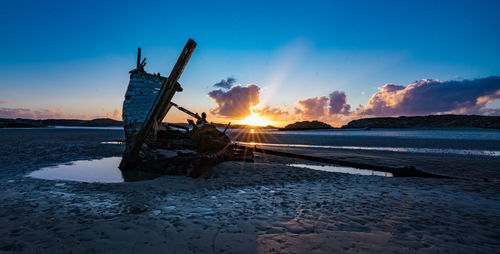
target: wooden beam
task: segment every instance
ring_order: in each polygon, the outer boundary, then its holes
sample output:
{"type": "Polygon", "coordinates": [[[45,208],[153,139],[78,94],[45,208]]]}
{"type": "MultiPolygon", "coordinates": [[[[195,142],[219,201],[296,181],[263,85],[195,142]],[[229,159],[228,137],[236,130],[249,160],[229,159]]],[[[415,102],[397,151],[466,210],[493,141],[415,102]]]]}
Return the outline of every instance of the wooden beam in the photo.
{"type": "Polygon", "coordinates": [[[201,116],[198,115],[198,113],[194,113],[188,110],[183,107],[180,106],[173,102],[170,102],[170,106],[171,105],[175,107],[181,111],[198,120],[201,120],[202,119],[201,116]]]}
{"type": "Polygon", "coordinates": [[[141,58],[141,49],[142,48],[138,47],[138,52],[136,69],[139,71],[141,66],[141,62],[140,64],[141,58]]]}
{"type": "Polygon", "coordinates": [[[170,102],[176,91],[180,89],[177,81],[180,77],[192,54],[196,46],[196,41],[189,39],[180,55],[167,80],[162,85],[161,89],[138,134],[131,140],[127,142],[126,148],[119,167],[123,170],[133,169],[140,161],[139,152],[145,140],[151,131],[156,122],[161,122],[171,107],[170,102]]]}
{"type": "Polygon", "coordinates": [[[265,154],[279,156],[292,158],[312,161],[325,163],[356,168],[365,169],[384,172],[388,172],[392,173],[394,177],[421,177],[440,178],[444,178],[451,179],[454,177],[439,175],[428,173],[418,170],[413,167],[406,166],[399,168],[384,166],[362,163],[353,162],[328,158],[299,154],[268,149],[258,148],[254,145],[253,147],[235,144],[234,147],[255,152],[263,153],[265,154]]]}
{"type": "Polygon", "coordinates": [[[173,127],[185,130],[187,133],[189,130],[189,128],[185,126],[171,123],[168,123],[169,128],[170,126],[173,127]]]}
{"type": "Polygon", "coordinates": [[[222,133],[222,134],[226,134],[225,133],[230,125],[232,123],[230,122],[229,122],[222,133]]]}

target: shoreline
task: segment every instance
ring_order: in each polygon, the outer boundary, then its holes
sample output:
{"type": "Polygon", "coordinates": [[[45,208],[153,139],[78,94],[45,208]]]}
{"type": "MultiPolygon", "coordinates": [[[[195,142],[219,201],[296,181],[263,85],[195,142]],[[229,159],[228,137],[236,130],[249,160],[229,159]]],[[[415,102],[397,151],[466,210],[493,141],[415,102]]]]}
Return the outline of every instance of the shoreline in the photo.
{"type": "Polygon", "coordinates": [[[26,174],[39,168],[77,160],[121,156],[123,145],[100,143],[124,138],[122,132],[110,130],[82,130],[40,131],[25,130],[16,132],[0,132],[0,204],[0,234],[5,236],[0,241],[0,251],[53,253],[57,252],[138,253],[178,252],[269,253],[292,252],[301,253],[392,252],[458,252],[491,253],[499,249],[500,217],[497,212],[500,208],[497,161],[477,159],[458,167],[471,158],[452,156],[420,156],[378,152],[338,151],[326,154],[322,151],[307,151],[316,155],[341,157],[356,161],[369,161],[391,166],[411,159],[431,171],[461,175],[466,171],[473,180],[458,179],[391,178],[333,173],[301,168],[291,168],[287,165],[304,161],[258,154],[255,163],[226,162],[215,167],[211,173],[195,179],[178,176],[164,176],[148,181],[106,184],[43,180],[25,177],[26,174]],[[489,175],[489,183],[481,180],[489,175]],[[470,165],[476,165],[476,170],[470,170],[470,165]]]}

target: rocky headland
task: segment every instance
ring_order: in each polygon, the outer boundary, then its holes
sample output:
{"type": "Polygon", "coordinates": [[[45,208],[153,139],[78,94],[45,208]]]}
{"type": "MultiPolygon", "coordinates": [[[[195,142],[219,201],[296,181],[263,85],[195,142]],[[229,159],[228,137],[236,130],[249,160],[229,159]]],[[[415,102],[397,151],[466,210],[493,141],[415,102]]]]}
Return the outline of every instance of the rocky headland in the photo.
{"type": "Polygon", "coordinates": [[[354,120],[343,126],[344,129],[349,128],[479,128],[500,129],[500,116],[461,115],[429,115],[427,116],[415,116],[409,117],[405,116],[397,117],[387,117],[367,118],[354,120]]]}
{"type": "Polygon", "coordinates": [[[327,129],[333,129],[333,127],[325,123],[316,120],[314,121],[302,121],[293,123],[288,125],[283,128],[280,128],[277,130],[281,131],[300,130],[308,130],[327,129]]]}

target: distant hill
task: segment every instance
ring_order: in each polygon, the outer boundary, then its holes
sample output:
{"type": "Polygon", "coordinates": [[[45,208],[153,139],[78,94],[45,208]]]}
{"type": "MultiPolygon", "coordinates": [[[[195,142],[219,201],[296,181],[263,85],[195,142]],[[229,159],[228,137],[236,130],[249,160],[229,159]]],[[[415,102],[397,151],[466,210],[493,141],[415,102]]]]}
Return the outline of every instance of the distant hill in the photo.
{"type": "MultiPolygon", "coordinates": [[[[20,118],[14,119],[0,118],[0,128],[32,128],[37,127],[60,126],[71,126],[94,127],[104,127],[123,126],[123,122],[107,118],[101,118],[90,120],[68,119],[48,119],[44,120],[24,119],[20,118]]],[[[276,129],[278,128],[270,125],[266,126],[253,126],[247,125],[231,124],[228,128],[239,129],[276,129]]],[[[216,123],[216,127],[225,128],[227,125],[227,123],[216,123]]],[[[176,124],[188,127],[189,125],[186,123],[178,123],[176,124]]]]}
{"type": "Polygon", "coordinates": [[[368,118],[354,120],[341,127],[343,128],[367,128],[365,127],[374,128],[481,128],[500,129],[500,116],[461,115],[430,115],[428,116],[421,116],[407,117],[403,116],[399,117],[390,117],[368,118]]]}
{"type": "Polygon", "coordinates": [[[106,126],[123,126],[123,122],[107,118],[97,118],[99,119],[95,119],[87,121],[86,122],[81,124],[81,126],[91,126],[95,127],[106,126]]]}
{"type": "Polygon", "coordinates": [[[37,127],[60,126],[75,126],[94,127],[123,126],[123,122],[107,118],[102,118],[90,120],[66,119],[49,119],[43,120],[23,119],[19,118],[15,119],[10,119],[0,118],[0,128],[16,128],[37,127]]]}
{"type": "Polygon", "coordinates": [[[293,123],[288,125],[283,128],[280,128],[277,130],[281,131],[300,130],[308,130],[327,129],[333,129],[333,127],[325,123],[316,120],[314,121],[302,121],[293,123]]]}

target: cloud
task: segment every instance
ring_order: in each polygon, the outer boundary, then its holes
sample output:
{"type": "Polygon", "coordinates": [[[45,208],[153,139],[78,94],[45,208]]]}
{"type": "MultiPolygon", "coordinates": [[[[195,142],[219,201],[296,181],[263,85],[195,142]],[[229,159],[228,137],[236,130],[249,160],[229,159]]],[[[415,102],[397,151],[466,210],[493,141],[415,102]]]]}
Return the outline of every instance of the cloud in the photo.
{"type": "Polygon", "coordinates": [[[216,108],[211,109],[211,114],[227,117],[243,118],[253,113],[274,121],[320,120],[338,126],[356,118],[370,116],[387,116],[441,114],[451,113],[458,114],[483,114],[496,115],[500,114],[500,108],[488,108],[491,102],[500,99],[500,77],[494,76],[486,78],[472,80],[450,81],[442,81],[427,79],[416,82],[407,86],[395,84],[386,84],[379,88],[379,92],[372,95],[366,106],[360,105],[358,109],[352,112],[346,93],[340,90],[334,91],[327,96],[319,96],[298,100],[292,113],[292,109],[285,107],[272,107],[260,104],[260,88],[255,85],[248,85],[244,87],[237,85],[226,91],[219,89],[210,92],[208,96],[217,104],[216,108]]]}
{"type": "Polygon", "coordinates": [[[342,91],[335,91],[329,94],[329,113],[332,114],[337,114],[348,115],[352,112],[350,112],[351,107],[347,102],[347,98],[346,94],[342,91]]]}
{"type": "Polygon", "coordinates": [[[289,109],[288,108],[274,107],[266,106],[262,108],[252,108],[253,113],[254,113],[259,116],[264,117],[269,120],[274,121],[286,121],[290,120],[290,116],[289,109]]]}
{"type": "Polygon", "coordinates": [[[213,86],[229,89],[227,92],[220,89],[215,90],[208,93],[208,96],[217,104],[216,108],[210,110],[210,113],[225,117],[230,117],[243,118],[252,114],[267,118],[268,120],[275,121],[287,121],[290,117],[289,110],[288,108],[264,106],[255,107],[260,103],[260,96],[261,88],[254,84],[250,84],[244,87],[239,84],[231,87],[235,80],[234,78],[228,78],[227,80],[223,80],[213,86]]]}
{"type": "Polygon", "coordinates": [[[327,105],[328,99],[326,96],[316,97],[315,97],[297,101],[297,105],[301,107],[295,107],[295,110],[297,114],[301,114],[302,115],[306,118],[315,118],[319,117],[324,116],[326,111],[325,110],[327,105]]]}
{"type": "Polygon", "coordinates": [[[61,118],[68,116],[62,108],[55,109],[51,109],[33,110],[25,108],[0,108],[0,118],[21,118],[38,119],[61,118]]]}
{"type": "Polygon", "coordinates": [[[260,103],[260,88],[254,84],[250,84],[245,87],[243,87],[240,85],[233,86],[232,88],[225,92],[220,89],[215,90],[208,93],[208,96],[217,104],[216,108],[210,110],[211,114],[229,117],[243,117],[247,116],[251,114],[251,107],[256,105],[260,103]]]}
{"type": "Polygon", "coordinates": [[[230,77],[228,77],[228,78],[224,80],[224,79],[217,83],[212,86],[222,88],[226,89],[230,89],[236,81],[234,78],[230,77]]]}
{"type": "Polygon", "coordinates": [[[122,120],[122,116],[120,110],[116,109],[115,108],[113,112],[107,112],[105,116],[107,118],[118,120],[122,120]]]}
{"type": "Polygon", "coordinates": [[[426,79],[416,82],[405,87],[400,85],[391,84],[387,84],[378,89],[381,90],[373,95],[366,106],[362,106],[356,110],[355,114],[361,116],[381,116],[418,115],[448,113],[467,114],[495,114],[499,110],[486,108],[486,104],[500,98],[500,77],[496,76],[491,77],[473,80],[451,81],[443,81],[426,79]]]}
{"type": "Polygon", "coordinates": [[[4,107],[0,108],[0,118],[30,118],[34,119],[34,116],[30,109],[20,108],[2,108],[4,107]]]}
{"type": "Polygon", "coordinates": [[[326,119],[333,118],[329,115],[342,115],[347,116],[353,113],[350,111],[351,107],[347,102],[347,97],[344,91],[337,90],[330,93],[329,97],[324,96],[311,98],[300,100],[296,103],[295,113],[301,116],[306,119],[310,119],[312,118],[319,119],[321,118],[326,119]]]}
{"type": "Polygon", "coordinates": [[[5,104],[9,102],[8,100],[0,100],[0,104],[5,104]]]}
{"type": "Polygon", "coordinates": [[[391,84],[386,84],[378,89],[382,91],[383,92],[394,92],[405,89],[405,87],[401,85],[391,84]]]}
{"type": "Polygon", "coordinates": [[[96,115],[92,116],[88,114],[73,114],[67,113],[64,109],[60,107],[56,109],[45,109],[35,110],[24,108],[10,108],[0,107],[0,118],[16,118],[39,119],[81,119],[85,120],[105,117],[112,118],[117,120],[121,120],[121,115],[119,110],[115,108],[114,112],[108,112],[105,116],[101,115],[96,115]]]}

